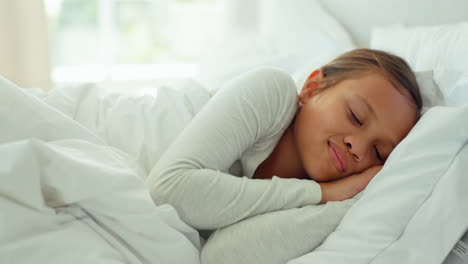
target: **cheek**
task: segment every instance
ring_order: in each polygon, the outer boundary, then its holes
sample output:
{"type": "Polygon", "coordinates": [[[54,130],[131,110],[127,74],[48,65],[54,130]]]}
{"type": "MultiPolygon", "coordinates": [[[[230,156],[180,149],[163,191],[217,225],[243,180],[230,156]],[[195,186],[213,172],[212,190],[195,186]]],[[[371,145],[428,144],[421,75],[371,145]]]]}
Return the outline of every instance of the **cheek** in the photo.
{"type": "Polygon", "coordinates": [[[319,152],[323,147],[326,143],[329,136],[327,125],[329,119],[326,115],[322,115],[320,110],[312,107],[301,109],[296,118],[294,126],[295,139],[298,150],[303,159],[317,158],[317,156],[322,155],[319,152]]]}
{"type": "Polygon", "coordinates": [[[295,125],[298,142],[303,144],[312,139],[317,133],[317,124],[318,126],[316,111],[310,107],[304,108],[299,111],[297,117],[295,121],[295,125]]]}
{"type": "Polygon", "coordinates": [[[337,177],[330,164],[328,149],[328,140],[335,134],[333,134],[336,129],[334,126],[337,122],[341,123],[343,118],[336,120],[337,116],[330,115],[330,113],[325,112],[323,108],[313,107],[308,107],[301,110],[298,114],[295,121],[295,135],[296,145],[303,164],[304,168],[313,180],[320,182],[328,181],[337,177]]]}
{"type": "Polygon", "coordinates": [[[341,122],[341,118],[338,122],[336,111],[330,111],[325,107],[318,107],[310,106],[301,112],[300,117],[298,120],[298,124],[301,128],[302,131],[306,130],[308,135],[311,137],[320,137],[330,132],[330,129],[337,124],[341,122]]]}

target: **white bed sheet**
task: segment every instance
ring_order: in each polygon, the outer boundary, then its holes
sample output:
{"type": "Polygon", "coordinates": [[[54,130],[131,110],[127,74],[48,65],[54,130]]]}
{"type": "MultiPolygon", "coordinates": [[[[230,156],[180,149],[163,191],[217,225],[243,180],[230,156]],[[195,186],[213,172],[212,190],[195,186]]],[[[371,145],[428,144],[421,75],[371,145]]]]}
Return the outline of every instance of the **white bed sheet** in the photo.
{"type": "Polygon", "coordinates": [[[106,144],[96,131],[92,131],[69,117],[87,111],[86,103],[80,111],[73,102],[83,102],[83,98],[68,96],[56,97],[56,105],[61,105],[61,110],[54,108],[4,79],[0,77],[0,119],[2,126],[0,134],[0,177],[2,181],[0,188],[0,206],[2,210],[0,216],[0,263],[178,263],[199,264],[200,239],[196,230],[187,225],[180,219],[172,206],[155,206],[143,181],[145,170],[134,158],[120,150],[106,144]]]}

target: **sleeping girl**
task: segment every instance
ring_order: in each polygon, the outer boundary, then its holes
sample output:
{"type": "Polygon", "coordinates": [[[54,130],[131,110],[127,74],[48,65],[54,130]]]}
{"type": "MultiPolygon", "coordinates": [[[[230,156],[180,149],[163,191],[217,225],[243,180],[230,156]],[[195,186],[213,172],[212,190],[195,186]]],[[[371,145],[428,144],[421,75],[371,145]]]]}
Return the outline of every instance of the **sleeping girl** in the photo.
{"type": "Polygon", "coordinates": [[[146,180],[156,205],[168,203],[175,207],[182,219],[205,235],[206,242],[201,253],[202,263],[214,264],[245,263],[284,263],[312,251],[332,232],[369,182],[379,171],[394,148],[409,132],[419,118],[422,102],[415,76],[406,62],[398,57],[378,50],[358,49],[343,54],[311,73],[298,94],[295,84],[289,74],[274,68],[261,68],[247,72],[230,81],[215,94],[185,128],[156,163],[146,180]]]}

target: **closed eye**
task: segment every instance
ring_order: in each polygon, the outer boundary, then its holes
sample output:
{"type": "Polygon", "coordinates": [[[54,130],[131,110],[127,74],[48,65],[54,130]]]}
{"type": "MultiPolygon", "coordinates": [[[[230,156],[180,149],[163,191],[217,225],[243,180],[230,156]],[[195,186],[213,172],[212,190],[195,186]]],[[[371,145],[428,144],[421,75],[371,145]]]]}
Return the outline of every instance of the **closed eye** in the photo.
{"type": "Polygon", "coordinates": [[[357,126],[361,127],[363,125],[362,123],[354,113],[351,109],[351,108],[348,107],[351,114],[351,117],[353,121],[357,126]]]}
{"type": "Polygon", "coordinates": [[[380,162],[381,160],[383,162],[384,161],[381,155],[376,146],[374,146],[375,151],[376,155],[380,162]]]}

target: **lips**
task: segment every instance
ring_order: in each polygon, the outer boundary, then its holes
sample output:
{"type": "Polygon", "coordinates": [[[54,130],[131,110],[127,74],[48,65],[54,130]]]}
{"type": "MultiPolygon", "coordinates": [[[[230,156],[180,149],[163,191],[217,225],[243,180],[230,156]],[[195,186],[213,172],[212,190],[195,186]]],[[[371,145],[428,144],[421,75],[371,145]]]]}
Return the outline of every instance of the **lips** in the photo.
{"type": "Polygon", "coordinates": [[[328,142],[328,146],[329,154],[331,160],[333,164],[339,172],[344,172],[346,169],[346,164],[344,156],[340,149],[337,146],[330,142],[328,142]]]}

